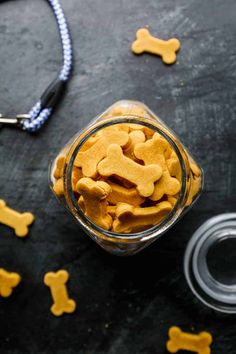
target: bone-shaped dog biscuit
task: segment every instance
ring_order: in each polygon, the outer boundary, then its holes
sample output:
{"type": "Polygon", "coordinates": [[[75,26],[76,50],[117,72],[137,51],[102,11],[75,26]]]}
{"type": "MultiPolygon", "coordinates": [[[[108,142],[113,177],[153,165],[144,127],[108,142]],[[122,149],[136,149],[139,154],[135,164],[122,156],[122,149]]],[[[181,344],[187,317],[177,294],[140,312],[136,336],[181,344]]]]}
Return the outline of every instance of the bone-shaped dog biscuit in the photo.
{"type": "Polygon", "coordinates": [[[136,188],[126,188],[122,186],[115,183],[113,183],[109,181],[109,184],[112,190],[110,194],[108,195],[107,200],[110,204],[116,205],[121,202],[129,204],[136,206],[138,206],[144,202],[145,198],[141,197],[138,192],[136,188]]]}
{"type": "Polygon", "coordinates": [[[154,188],[154,184],[162,175],[162,169],[159,165],[155,165],[143,166],[135,162],[127,157],[123,155],[123,152],[120,146],[116,144],[111,144],[107,150],[107,154],[106,158],[101,161],[98,165],[98,171],[102,176],[106,176],[117,175],[135,184],[140,195],[146,197],[152,195],[154,188]]]}
{"type": "Polygon", "coordinates": [[[53,305],[51,307],[51,311],[55,316],[59,316],[63,314],[64,313],[70,313],[74,312],[76,308],[76,304],[75,301],[69,298],[66,286],[66,284],[69,278],[69,273],[65,270],[60,270],[56,272],[49,272],[45,274],[44,279],[44,284],[49,287],[54,301],[53,305]]]}
{"type": "Polygon", "coordinates": [[[13,288],[14,288],[19,284],[21,280],[21,276],[17,273],[9,272],[2,268],[0,270],[0,296],[4,297],[8,297],[12,294],[13,288]]]}
{"type": "Polygon", "coordinates": [[[175,178],[171,177],[168,169],[166,163],[164,154],[167,149],[169,144],[161,137],[156,133],[155,133],[152,138],[144,143],[137,144],[134,149],[134,153],[137,158],[143,160],[146,166],[152,164],[159,164],[163,170],[163,174],[159,181],[155,185],[154,193],[150,197],[151,200],[156,201],[162,198],[164,194],[170,195],[174,195],[179,192],[180,188],[180,182],[175,178]]]}
{"type": "Polygon", "coordinates": [[[106,198],[111,192],[111,187],[106,182],[102,181],[95,181],[90,178],[84,177],[77,182],[76,189],[78,193],[80,193],[83,199],[80,203],[84,202],[83,203],[83,207],[81,208],[85,215],[86,216],[99,226],[105,229],[110,229],[112,224],[112,220],[111,216],[107,213],[107,202],[106,198]]]}
{"type": "Polygon", "coordinates": [[[83,151],[78,153],[75,160],[74,165],[78,167],[82,167],[82,171],[84,176],[89,177],[95,177],[97,173],[97,166],[100,161],[106,156],[106,152],[109,145],[114,143],[119,145],[123,147],[127,144],[129,140],[129,136],[127,132],[122,131],[118,130],[110,130],[105,128],[102,133],[99,137],[98,141],[90,147],[90,148],[83,152],[83,151]]]}
{"type": "Polygon", "coordinates": [[[178,39],[174,38],[165,41],[158,38],[154,37],[150,34],[149,30],[145,28],[142,28],[137,31],[136,36],[137,39],[132,43],[132,51],[136,54],[140,54],[144,52],[155,54],[161,56],[163,62],[167,64],[173,64],[176,60],[176,53],[180,48],[180,43],[178,39]]]}
{"type": "Polygon", "coordinates": [[[20,213],[6,206],[6,204],[4,200],[0,200],[0,223],[1,223],[14,229],[15,233],[18,237],[24,237],[28,234],[29,230],[28,226],[35,220],[34,215],[28,212],[22,213],[20,213]]]}
{"type": "Polygon", "coordinates": [[[171,353],[175,353],[180,350],[186,350],[198,353],[199,354],[210,354],[211,352],[210,345],[212,342],[212,337],[210,333],[206,332],[202,332],[197,335],[189,333],[183,332],[182,331],[179,327],[171,327],[169,331],[169,340],[167,343],[167,350],[171,353]]]}
{"type": "Polygon", "coordinates": [[[113,223],[113,229],[115,232],[126,233],[139,232],[147,228],[157,224],[172,210],[172,206],[168,201],[164,201],[152,207],[135,207],[131,205],[123,203],[118,204],[115,213],[117,218],[113,223]]]}
{"type": "Polygon", "coordinates": [[[130,142],[127,148],[125,149],[124,150],[124,155],[134,160],[135,159],[134,152],[135,145],[139,143],[145,142],[146,138],[144,132],[140,130],[134,130],[129,133],[130,141],[130,142]]]}

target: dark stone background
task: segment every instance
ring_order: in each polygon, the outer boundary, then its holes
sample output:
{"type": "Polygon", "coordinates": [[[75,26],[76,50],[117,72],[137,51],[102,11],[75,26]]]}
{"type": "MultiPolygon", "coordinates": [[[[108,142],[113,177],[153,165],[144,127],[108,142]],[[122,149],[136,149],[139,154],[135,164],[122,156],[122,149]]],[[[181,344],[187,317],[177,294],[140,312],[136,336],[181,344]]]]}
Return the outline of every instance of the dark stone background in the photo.
{"type": "MultiPolygon", "coordinates": [[[[73,77],[64,101],[40,134],[33,136],[13,129],[3,128],[0,132],[0,196],[18,210],[35,212],[36,220],[27,239],[19,239],[6,227],[0,226],[0,266],[21,273],[23,280],[10,299],[0,299],[0,354],[7,354],[132,354],[166,354],[165,345],[168,329],[173,323],[188,331],[208,330],[213,334],[214,342],[212,346],[214,354],[236,354],[236,331],[235,316],[220,315],[206,308],[194,298],[187,286],[182,269],[183,255],[188,240],[197,227],[208,218],[222,212],[235,211],[236,193],[235,173],[236,123],[236,42],[236,0],[145,0],[128,1],[120,0],[63,0],[63,5],[69,20],[73,37],[75,64],[73,77]],[[47,176],[49,162],[73,134],[112,103],[123,98],[137,99],[145,102],[174,130],[197,157],[205,171],[205,189],[201,198],[190,212],[166,235],[139,255],[129,258],[119,258],[105,253],[83,233],[73,219],[57,202],[49,190],[47,176]],[[170,67],[163,65],[160,59],[151,55],[134,56],[129,49],[136,30],[148,24],[153,34],[165,39],[174,36],[180,39],[182,45],[177,64],[170,67]],[[42,283],[44,272],[66,268],[70,274],[69,293],[77,302],[78,308],[75,314],[54,318],[49,311],[52,300],[48,289],[42,283]]],[[[61,62],[61,54],[55,22],[46,0],[3,1],[0,5],[0,111],[7,114],[24,113],[30,109],[50,81],[55,77],[61,62]]]]}

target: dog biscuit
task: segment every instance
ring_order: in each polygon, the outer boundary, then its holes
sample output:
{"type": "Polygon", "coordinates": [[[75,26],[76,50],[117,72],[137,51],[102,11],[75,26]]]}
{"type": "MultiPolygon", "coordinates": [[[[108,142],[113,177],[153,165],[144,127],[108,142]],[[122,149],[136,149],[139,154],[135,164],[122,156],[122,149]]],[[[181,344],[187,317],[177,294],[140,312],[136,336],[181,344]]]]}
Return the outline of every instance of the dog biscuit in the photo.
{"type": "Polygon", "coordinates": [[[107,200],[110,204],[116,205],[121,202],[134,205],[134,206],[138,206],[144,202],[145,198],[141,197],[138,192],[136,188],[126,188],[120,185],[108,181],[109,184],[112,190],[110,194],[108,195],[107,200]]]}
{"type": "Polygon", "coordinates": [[[28,234],[29,230],[28,226],[32,224],[34,220],[35,219],[33,214],[28,212],[22,213],[20,213],[6,206],[6,204],[4,200],[0,200],[0,223],[1,223],[14,229],[16,236],[20,237],[24,237],[28,234]]]}
{"type": "Polygon", "coordinates": [[[158,38],[152,36],[147,28],[140,28],[136,33],[136,40],[132,43],[131,50],[136,54],[140,54],[146,52],[161,56],[162,60],[165,64],[173,64],[176,60],[176,53],[180,48],[180,42],[178,39],[174,38],[165,41],[158,38]]]}
{"type": "Polygon", "coordinates": [[[194,198],[198,193],[201,188],[201,179],[200,177],[196,177],[192,175],[191,174],[190,180],[191,178],[191,183],[189,193],[188,200],[187,198],[186,206],[189,206],[192,202],[194,198]]]}
{"type": "Polygon", "coordinates": [[[113,224],[113,231],[121,233],[127,233],[138,232],[157,224],[172,210],[172,206],[168,201],[164,201],[152,207],[145,207],[141,208],[139,207],[135,207],[129,204],[121,203],[117,206],[115,214],[116,214],[116,218],[113,224]]]}
{"type": "Polygon", "coordinates": [[[44,284],[50,288],[51,294],[54,302],[52,306],[51,307],[51,311],[55,316],[59,316],[63,314],[64,313],[70,313],[74,312],[76,308],[76,304],[75,301],[69,298],[66,286],[66,284],[69,278],[69,273],[65,270],[60,270],[56,272],[49,272],[45,274],[44,279],[44,284]]]}
{"type": "Polygon", "coordinates": [[[63,179],[62,177],[57,180],[55,182],[53,186],[53,190],[57,196],[62,196],[64,193],[64,186],[63,179]]]}
{"type": "Polygon", "coordinates": [[[199,177],[201,175],[201,171],[199,167],[192,161],[190,163],[190,168],[193,174],[197,177],[199,177]]]}
{"type": "Polygon", "coordinates": [[[144,143],[137,144],[134,149],[134,153],[136,157],[144,162],[146,166],[153,164],[159,164],[163,170],[163,174],[161,178],[155,183],[155,187],[154,192],[150,197],[151,200],[156,201],[162,198],[164,194],[170,195],[174,195],[179,192],[180,188],[180,182],[175,178],[171,177],[169,171],[167,167],[165,158],[164,154],[167,149],[169,144],[161,137],[156,133],[155,133],[152,138],[144,143]]]}
{"type": "Polygon", "coordinates": [[[95,136],[90,136],[81,146],[79,151],[82,152],[86,151],[87,150],[93,146],[98,140],[99,139],[99,135],[96,134],[95,136]]]}
{"type": "Polygon", "coordinates": [[[176,154],[173,150],[170,156],[166,161],[169,172],[171,176],[177,178],[180,183],[182,179],[182,175],[180,163],[176,154]]]}
{"type": "Polygon", "coordinates": [[[76,191],[76,185],[77,183],[83,176],[82,170],[80,168],[73,166],[71,179],[72,185],[72,189],[75,193],[76,191]]]}
{"type": "Polygon", "coordinates": [[[9,272],[2,268],[0,270],[0,296],[4,297],[8,297],[12,294],[13,288],[14,288],[19,284],[21,280],[21,276],[17,273],[9,272]]]}
{"type": "Polygon", "coordinates": [[[54,177],[57,179],[61,178],[63,176],[63,172],[65,163],[65,158],[62,154],[61,156],[59,156],[56,162],[56,166],[54,172],[54,177]]]}
{"type": "Polygon", "coordinates": [[[140,195],[146,197],[152,195],[154,190],[154,184],[162,175],[162,169],[159,165],[155,165],[143,166],[137,163],[125,156],[123,154],[122,148],[116,144],[111,144],[107,150],[107,154],[106,158],[101,161],[98,165],[98,172],[103,176],[108,176],[117,175],[135,184],[140,195]]]}
{"type": "Polygon", "coordinates": [[[167,346],[167,350],[171,353],[175,353],[179,351],[180,350],[186,350],[198,353],[199,354],[210,354],[211,352],[210,346],[212,342],[212,337],[210,333],[206,332],[202,332],[198,334],[199,335],[184,332],[178,327],[171,327],[169,331],[169,339],[166,346],[167,346]]]}
{"type": "Polygon", "coordinates": [[[89,177],[95,177],[97,174],[97,166],[100,161],[106,156],[106,152],[109,145],[114,143],[119,145],[123,147],[129,142],[129,136],[127,132],[116,130],[110,130],[105,128],[96,143],[91,147],[85,151],[79,152],[76,157],[74,164],[77,167],[81,167],[84,176],[89,177]]]}
{"type": "Polygon", "coordinates": [[[178,198],[177,198],[173,196],[168,196],[167,199],[168,202],[174,207],[176,203],[178,198]]]}
{"type": "Polygon", "coordinates": [[[111,192],[111,187],[106,182],[100,181],[95,181],[89,178],[83,177],[85,178],[80,179],[76,186],[77,192],[81,194],[83,198],[79,203],[80,206],[83,202],[83,207],[81,208],[85,215],[90,219],[96,224],[102,228],[106,229],[110,229],[112,224],[112,220],[111,216],[107,213],[107,197],[111,192]]]}
{"type": "Polygon", "coordinates": [[[115,216],[116,211],[117,207],[116,205],[109,205],[108,204],[107,209],[108,214],[112,216],[113,219],[115,216]]]}
{"type": "Polygon", "coordinates": [[[127,148],[125,149],[124,150],[124,155],[134,160],[135,159],[134,152],[134,148],[136,144],[140,143],[145,142],[146,138],[144,133],[140,130],[134,130],[129,133],[130,141],[130,142],[127,148]]]}

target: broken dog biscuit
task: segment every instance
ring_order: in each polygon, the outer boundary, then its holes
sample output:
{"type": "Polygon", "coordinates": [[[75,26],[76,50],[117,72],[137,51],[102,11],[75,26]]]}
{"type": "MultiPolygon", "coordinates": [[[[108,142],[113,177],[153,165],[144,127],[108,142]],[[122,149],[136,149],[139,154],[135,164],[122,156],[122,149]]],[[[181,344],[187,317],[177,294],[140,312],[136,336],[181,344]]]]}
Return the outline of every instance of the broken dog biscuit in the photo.
{"type": "Polygon", "coordinates": [[[21,276],[17,273],[9,272],[2,268],[0,268],[0,296],[4,297],[8,297],[12,294],[13,288],[14,288],[19,284],[21,280],[21,276]]]}
{"type": "Polygon", "coordinates": [[[96,143],[89,148],[85,151],[80,151],[77,155],[75,159],[74,165],[77,167],[81,167],[83,175],[87,177],[95,177],[97,174],[97,166],[100,161],[106,156],[106,152],[109,145],[114,143],[120,146],[125,146],[129,141],[129,136],[127,132],[116,130],[110,130],[105,128],[96,143]]]}
{"type": "Polygon", "coordinates": [[[28,212],[22,213],[20,213],[8,207],[7,206],[4,200],[0,200],[0,223],[1,223],[14,229],[16,236],[20,237],[24,237],[28,234],[29,230],[28,226],[32,224],[35,218],[33,214],[28,212]]]}
{"type": "Polygon", "coordinates": [[[180,185],[179,181],[175,178],[171,177],[169,171],[167,167],[165,158],[164,154],[168,147],[168,143],[161,137],[156,133],[155,133],[152,138],[144,143],[137,144],[134,149],[134,153],[136,157],[144,162],[146,166],[153,164],[158,164],[162,168],[163,172],[161,177],[155,184],[155,188],[153,193],[150,197],[151,200],[156,201],[161,199],[164,194],[170,195],[174,195],[178,193],[180,189],[180,185]]]}
{"type": "Polygon", "coordinates": [[[49,287],[54,301],[53,305],[51,307],[51,311],[55,316],[59,316],[63,314],[64,313],[70,313],[74,312],[76,308],[76,304],[75,301],[69,298],[66,286],[66,284],[69,278],[69,273],[65,270],[60,270],[56,272],[49,272],[45,274],[44,279],[44,284],[49,287]]]}
{"type": "Polygon", "coordinates": [[[84,177],[77,182],[76,188],[77,192],[83,197],[82,203],[83,203],[82,211],[84,210],[85,217],[86,216],[96,224],[102,228],[109,230],[112,224],[112,220],[111,216],[107,213],[107,202],[106,197],[110,194],[112,189],[106,182],[100,181],[95,181],[90,178],[84,177]]]}
{"type": "Polygon", "coordinates": [[[140,28],[136,33],[136,40],[132,44],[132,51],[136,54],[140,54],[144,52],[155,54],[161,56],[162,60],[165,64],[173,64],[176,60],[176,53],[180,48],[180,43],[178,39],[174,38],[165,41],[158,38],[152,36],[147,28],[140,28]]]}
{"type": "Polygon", "coordinates": [[[212,342],[212,337],[210,333],[206,332],[202,332],[198,334],[199,335],[184,332],[178,327],[174,326],[176,327],[171,327],[169,331],[169,339],[166,346],[168,351],[171,353],[175,353],[179,351],[180,350],[185,350],[193,352],[200,354],[210,354],[211,352],[210,345],[212,342]]]}
{"type": "Polygon", "coordinates": [[[145,207],[141,208],[139,207],[135,207],[129,204],[121,203],[117,206],[115,213],[117,217],[113,223],[113,231],[121,233],[130,233],[142,231],[147,228],[157,224],[172,210],[172,206],[168,201],[164,201],[152,207],[145,207]]]}
{"type": "Polygon", "coordinates": [[[109,184],[111,188],[111,191],[107,198],[107,201],[112,204],[116,205],[121,202],[131,204],[135,206],[138,206],[144,202],[145,198],[140,196],[136,188],[126,188],[120,185],[108,181],[109,184]]]}
{"type": "Polygon", "coordinates": [[[108,176],[117,175],[135,184],[140,195],[146,197],[152,195],[154,191],[154,184],[162,175],[162,168],[158,165],[153,164],[148,166],[143,166],[135,162],[124,155],[122,149],[119,145],[115,144],[111,144],[107,150],[107,154],[106,158],[101,161],[98,165],[98,171],[100,175],[104,176],[108,176]]]}

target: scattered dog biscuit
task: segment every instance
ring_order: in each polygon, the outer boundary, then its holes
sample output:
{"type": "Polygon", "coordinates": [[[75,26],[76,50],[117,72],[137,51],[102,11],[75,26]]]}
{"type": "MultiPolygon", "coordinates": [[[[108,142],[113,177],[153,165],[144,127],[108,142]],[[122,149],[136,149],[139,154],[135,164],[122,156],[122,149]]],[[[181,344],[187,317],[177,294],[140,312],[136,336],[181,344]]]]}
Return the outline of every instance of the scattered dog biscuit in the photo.
{"type": "MultiPolygon", "coordinates": [[[[84,214],[96,224],[101,227],[105,229],[110,229],[112,224],[112,220],[111,216],[107,213],[107,201],[106,199],[112,189],[106,182],[100,181],[95,181],[90,178],[84,178],[80,179],[76,186],[77,192],[82,195],[83,199],[83,205],[82,210],[85,210],[84,214]]],[[[79,202],[82,203],[82,201],[79,202]]]]}
{"type": "Polygon", "coordinates": [[[85,151],[79,152],[74,162],[75,166],[82,168],[83,175],[87,177],[95,177],[97,173],[97,166],[100,161],[106,156],[106,152],[109,145],[114,143],[124,147],[129,141],[129,136],[127,132],[116,130],[106,130],[106,127],[95,144],[85,151]]]}
{"type": "Polygon", "coordinates": [[[140,195],[144,197],[147,197],[153,194],[154,190],[154,184],[162,175],[162,168],[158,165],[154,165],[143,166],[135,162],[124,155],[122,150],[120,146],[116,144],[111,144],[107,150],[107,154],[106,158],[101,161],[98,165],[98,172],[103,176],[108,176],[117,175],[135,184],[140,195]]]}
{"type": "Polygon", "coordinates": [[[2,268],[0,268],[0,296],[4,297],[8,297],[12,294],[13,288],[14,288],[19,284],[21,280],[21,276],[17,273],[9,272],[2,268]]]}
{"type": "Polygon", "coordinates": [[[142,231],[148,227],[158,224],[172,209],[172,205],[167,201],[163,201],[156,205],[157,206],[143,208],[137,207],[136,208],[131,205],[127,204],[121,203],[117,206],[115,213],[117,218],[115,220],[113,224],[113,231],[121,233],[129,233],[142,231]]]}
{"type": "Polygon", "coordinates": [[[180,350],[186,350],[198,353],[199,354],[210,354],[211,352],[210,345],[212,342],[212,337],[210,333],[206,332],[202,332],[198,334],[199,335],[184,332],[178,327],[171,327],[169,331],[169,339],[166,346],[167,346],[167,350],[171,353],[175,353],[179,351],[180,350]]]}
{"type": "Polygon", "coordinates": [[[16,236],[20,237],[24,237],[28,234],[29,230],[28,226],[32,224],[35,218],[33,214],[28,212],[22,213],[20,213],[8,207],[7,206],[4,200],[0,200],[0,223],[1,223],[14,229],[16,236]]]}
{"type": "Polygon", "coordinates": [[[152,36],[147,28],[142,28],[137,31],[136,36],[137,39],[133,42],[131,47],[132,51],[136,54],[140,54],[146,52],[161,56],[162,60],[165,64],[173,64],[176,60],[176,53],[180,48],[180,43],[178,39],[174,38],[165,41],[158,38],[152,36]]]}
{"type": "Polygon", "coordinates": [[[44,279],[44,284],[49,287],[51,292],[54,303],[51,307],[51,311],[55,316],[59,316],[63,314],[64,313],[70,313],[74,312],[76,308],[76,304],[75,301],[69,298],[66,286],[66,284],[69,278],[69,273],[65,270],[60,270],[56,272],[49,272],[45,274],[44,279]]]}

